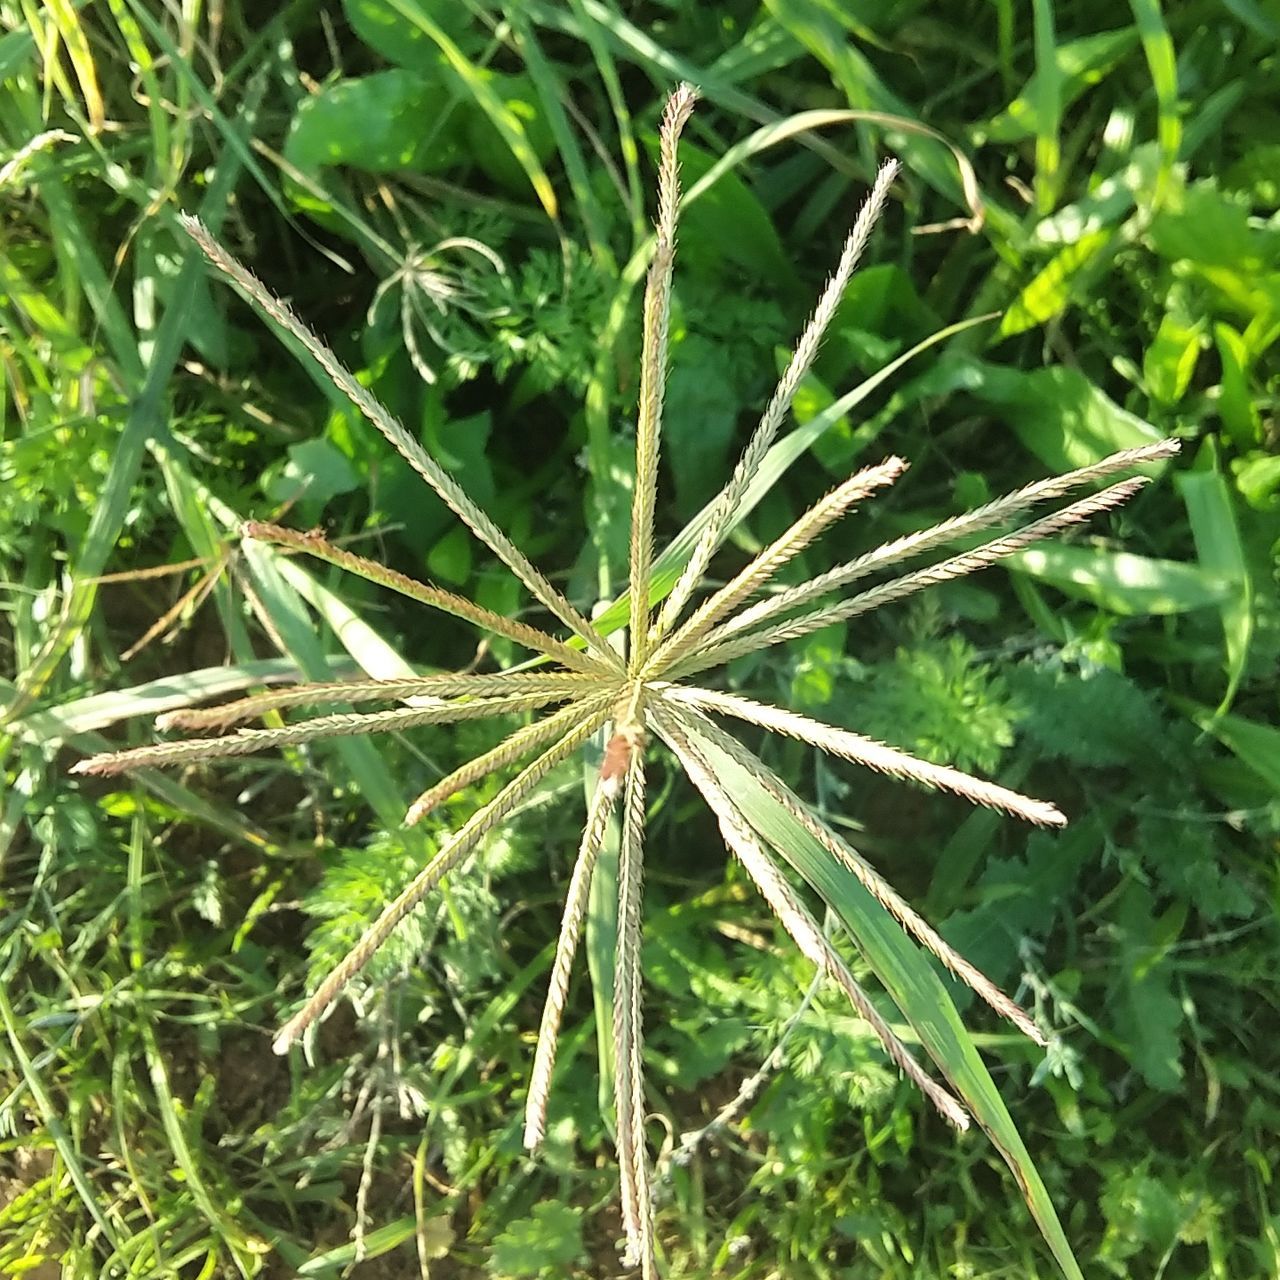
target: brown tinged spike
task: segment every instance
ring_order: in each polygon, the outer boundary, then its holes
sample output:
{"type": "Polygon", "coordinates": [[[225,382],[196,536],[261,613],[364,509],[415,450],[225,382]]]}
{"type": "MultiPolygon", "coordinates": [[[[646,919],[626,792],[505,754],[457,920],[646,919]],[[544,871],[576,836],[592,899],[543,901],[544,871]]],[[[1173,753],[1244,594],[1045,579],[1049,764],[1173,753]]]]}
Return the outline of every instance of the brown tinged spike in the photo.
{"type": "Polygon", "coordinates": [[[429,606],[463,619],[511,640],[522,647],[556,659],[572,670],[598,675],[609,669],[590,654],[577,650],[535,627],[510,619],[458,595],[424,583],[334,545],[318,531],[302,532],[265,522],[247,521],[241,527],[242,536],[300,551],[429,606]]]}

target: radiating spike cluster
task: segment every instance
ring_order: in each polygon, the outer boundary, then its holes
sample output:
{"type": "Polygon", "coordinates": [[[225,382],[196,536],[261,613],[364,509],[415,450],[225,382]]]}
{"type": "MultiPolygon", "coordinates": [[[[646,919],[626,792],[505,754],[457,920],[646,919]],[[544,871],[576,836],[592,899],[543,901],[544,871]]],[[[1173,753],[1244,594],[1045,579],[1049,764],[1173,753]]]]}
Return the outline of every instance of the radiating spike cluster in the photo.
{"type": "Polygon", "coordinates": [[[713,717],[727,717],[802,741],[830,755],[1052,828],[1066,822],[1057,807],[845,729],[735,693],[684,683],[692,675],[907,598],[924,588],[978,571],[1130,499],[1150,477],[1127,478],[1017,528],[1022,513],[1132,468],[1164,463],[1179,450],[1174,440],[1128,449],[892,541],[799,584],[775,589],[778,573],[865,497],[902,476],[907,464],[893,456],[842,481],[717,590],[694,602],[814,360],[899,169],[893,160],[882,166],[785,372],[699,535],[674,583],[654,617],[654,536],[678,212],[678,141],[698,95],[684,85],[672,96],[660,126],[658,212],[645,297],[629,565],[629,645],[617,648],[528,559],[296,316],[190,218],[182,223],[203,251],[262,311],[304,345],[342,392],[512,572],[553,620],[550,630],[502,615],[336,546],[324,536],[251,520],[242,535],[285,553],[303,553],[525,647],[537,669],[320,682],[267,690],[220,706],[173,710],[158,720],[159,728],[231,733],[137,747],[82,760],[73,771],[98,775],[223,759],[355,733],[401,731],[486,717],[542,714],[425,789],[409,807],[404,822],[410,827],[491,774],[516,772],[454,832],[437,830],[438,849],[280,1031],[274,1045],[282,1053],[325,1012],[410,912],[596,735],[604,751],[571,875],[530,1077],[523,1141],[534,1150],[545,1133],[559,1038],[593,877],[612,824],[620,828],[613,1010],[616,1130],[626,1262],[650,1280],[658,1275],[643,1079],[641,963],[646,741],[653,734],[665,743],[713,814],[724,839],[788,934],[874,1032],[891,1059],[957,1129],[970,1123],[964,1105],[916,1061],[780,867],[788,846],[717,778],[711,759],[727,760],[746,773],[795,833],[851,874],[896,923],[1001,1015],[1042,1045],[1046,1038],[1027,1013],[944,941],[858,852],[713,717]],[[849,585],[956,542],[966,549],[841,599],[827,600],[849,585]],[[281,727],[278,713],[299,708],[325,712],[281,727]],[[401,706],[357,713],[331,709],[381,701],[401,706]],[[267,727],[234,729],[267,715],[267,727]]]}

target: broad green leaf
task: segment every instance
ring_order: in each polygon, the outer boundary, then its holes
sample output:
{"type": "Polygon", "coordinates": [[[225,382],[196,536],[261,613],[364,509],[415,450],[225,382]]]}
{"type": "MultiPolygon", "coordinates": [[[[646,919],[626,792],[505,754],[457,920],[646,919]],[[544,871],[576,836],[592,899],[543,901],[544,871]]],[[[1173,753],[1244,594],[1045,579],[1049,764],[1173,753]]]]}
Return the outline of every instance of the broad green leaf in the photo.
{"type": "Polygon", "coordinates": [[[1155,336],[1144,354],[1143,376],[1146,389],[1153,399],[1168,408],[1178,404],[1186,392],[1198,362],[1204,325],[1201,321],[1193,320],[1186,305],[1180,305],[1165,312],[1155,336]]]}
{"type": "Polygon", "coordinates": [[[1260,510],[1274,510],[1280,488],[1280,456],[1255,452],[1233,463],[1236,485],[1249,504],[1260,510]]]}
{"type": "Polygon", "coordinates": [[[1074,202],[1063,206],[1037,224],[1031,237],[1036,245],[1069,245],[1096,231],[1120,226],[1140,203],[1145,203],[1146,193],[1155,182],[1159,171],[1160,157],[1155,143],[1135,147],[1123,168],[1099,182],[1074,202]]]}
{"type": "Polygon", "coordinates": [[[458,525],[442,536],[428,552],[426,564],[430,577],[457,586],[466,584],[472,573],[474,543],[468,529],[458,525]]]}
{"type": "Polygon", "coordinates": [[[489,1267],[490,1273],[499,1280],[516,1280],[554,1275],[568,1275],[587,1259],[583,1236],[582,1210],[556,1201],[545,1201],[534,1206],[531,1216],[509,1220],[495,1241],[489,1267]]]}
{"type": "MultiPolygon", "coordinates": [[[[362,41],[393,65],[424,73],[439,74],[439,48],[427,33],[384,0],[343,0],[343,10],[352,29],[362,41]]],[[[467,6],[452,0],[417,0],[423,11],[453,39],[463,43],[477,27],[467,6]]]]}
{"type": "Polygon", "coordinates": [[[1091,280],[1097,265],[1114,234],[1109,229],[1087,233],[1076,242],[1060,250],[1022,291],[1005,314],[998,333],[1001,338],[1020,333],[1044,323],[1065,311],[1071,300],[1073,290],[1080,291],[1079,282],[1091,280]]]}
{"type": "Polygon", "coordinates": [[[1121,616],[1163,615],[1220,605],[1231,593],[1231,586],[1200,566],[1142,556],[1135,554],[1053,542],[1036,545],[1010,555],[1002,562],[1077,599],[1084,599],[1121,616]]]}
{"type": "Polygon", "coordinates": [[[842,867],[743,769],[701,735],[697,744],[714,766],[716,774],[758,833],[808,881],[836,912],[899,1010],[915,1030],[926,1052],[959,1095],[1008,1164],[1045,1239],[1065,1276],[1072,1280],[1083,1279],[1047,1191],[999,1093],[934,968],[883,907],[842,867]]]}
{"type": "Polygon", "coordinates": [[[1184,898],[1159,916],[1155,915],[1151,892],[1135,881],[1129,881],[1117,910],[1113,927],[1119,939],[1117,962],[1121,978],[1108,997],[1113,1016],[1113,1030],[1126,1056],[1152,1089],[1170,1093],[1178,1088],[1182,1078],[1180,1030],[1184,1020],[1182,1003],[1173,989],[1174,976],[1167,956],[1183,928],[1189,904],[1184,898]]]}
{"type": "Polygon", "coordinates": [[[278,504],[292,503],[301,500],[309,511],[316,515],[332,497],[353,491],[358,485],[358,477],[346,457],[334,444],[323,438],[314,438],[288,446],[288,460],[283,469],[268,481],[266,488],[269,497],[278,504]]]}
{"type": "Polygon", "coordinates": [[[1152,246],[1158,253],[1172,261],[1186,261],[1200,266],[1237,267],[1249,273],[1263,267],[1257,239],[1251,233],[1248,211],[1239,201],[1212,186],[1197,184],[1188,188],[1177,202],[1164,209],[1152,224],[1149,235],[1152,246]]]}
{"type": "Polygon", "coordinates": [[[980,400],[992,407],[1036,457],[1055,473],[1086,466],[1122,449],[1155,443],[1162,435],[1152,424],[1121,408],[1080,371],[1060,365],[1030,372],[983,363],[971,391],[980,400]]]}
{"type": "Polygon", "coordinates": [[[1214,325],[1214,337],[1221,364],[1221,381],[1218,400],[1218,410],[1223,424],[1232,440],[1243,450],[1262,443],[1262,428],[1247,377],[1249,357],[1244,337],[1228,324],[1220,322],[1214,325]]]}
{"type": "MultiPolygon", "coordinates": [[[[284,148],[285,159],[305,174],[314,175],[321,169],[344,164],[372,174],[408,170],[438,174],[464,160],[454,96],[448,86],[417,71],[394,69],[336,82],[302,101],[294,117],[284,148]]],[[[321,211],[328,206],[293,183],[289,185],[290,194],[301,206],[321,211]]]]}
{"type": "Polygon", "coordinates": [[[1057,42],[1050,67],[1038,66],[1024,87],[1005,109],[984,126],[985,137],[991,142],[1010,143],[1034,136],[1038,131],[1040,83],[1047,75],[1056,79],[1057,93],[1062,108],[1069,107],[1090,89],[1105,79],[1133,48],[1138,38],[1135,28],[1131,25],[1071,40],[1057,42]]]}

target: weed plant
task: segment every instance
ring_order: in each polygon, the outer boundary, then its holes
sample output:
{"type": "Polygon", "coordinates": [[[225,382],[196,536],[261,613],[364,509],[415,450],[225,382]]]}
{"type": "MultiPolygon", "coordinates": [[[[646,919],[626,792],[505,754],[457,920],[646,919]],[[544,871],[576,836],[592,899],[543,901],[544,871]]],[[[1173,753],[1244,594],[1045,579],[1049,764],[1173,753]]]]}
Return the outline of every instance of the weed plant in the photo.
{"type": "MultiPolygon", "coordinates": [[[[628,626],[612,641],[569,601],[296,315],[192,218],[183,225],[202,250],[267,316],[302,344],[346,396],[562,627],[565,637],[509,618],[336,546],[321,534],[249,521],[244,536],[308,554],[472,623],[537,655],[524,669],[402,679],[303,683],[210,708],[169,712],[158,727],[220,731],[297,707],[401,702],[394,710],[326,713],[302,721],[97,755],[75,765],[76,773],[107,775],[134,769],[229,758],[323,739],[514,715],[556,707],[441,779],[411,805],[403,821],[411,827],[445,801],[493,773],[517,770],[438,850],[278,1033],[274,1048],[283,1054],[319,1020],[413,910],[492,835],[547,776],[599,734],[606,742],[568,891],[528,1089],[523,1143],[535,1151],[543,1140],[569,982],[597,863],[610,822],[620,814],[616,954],[613,981],[614,1131],[622,1195],[623,1263],[650,1279],[658,1274],[642,1057],[642,894],[646,817],[646,760],[658,742],[668,749],[713,813],[725,842],[800,951],[872,1028],[889,1057],[955,1128],[967,1129],[974,1100],[960,1062],[931,1043],[921,1021],[946,1015],[916,998],[902,1007],[950,1088],[927,1073],[872,1001],[783,868],[804,863],[790,838],[801,837],[860,885],[875,905],[993,1008],[1042,1046],[1049,1042],[1027,1014],[929,925],[861,854],[756,755],[718,725],[718,717],[756,725],[879,772],[943,790],[1042,827],[1061,827],[1067,820],[1054,805],[788,709],[694,682],[727,663],[960,578],[1123,503],[1149,481],[1142,475],[1119,481],[1025,524],[1016,523],[1029,510],[1178,452],[1175,440],[1124,450],[1091,465],[1025,487],[958,517],[902,537],[783,590],[776,575],[833,524],[904,473],[907,464],[896,456],[857,471],[820,499],[722,586],[710,590],[706,575],[816,356],[891,189],[898,165],[883,165],[783,375],[732,475],[711,505],[696,542],[667,593],[655,579],[654,527],[679,210],[678,144],[697,97],[687,84],[671,95],[661,125],[656,229],[645,293],[629,563],[628,626]],[[898,566],[960,540],[974,545],[925,567],[896,573],[898,566]],[[887,573],[878,584],[842,597],[849,585],[887,573]]],[[[1026,1194],[1064,1268],[1075,1267],[1042,1187],[1032,1184],[1026,1194]]],[[[811,873],[810,887],[822,894],[823,879],[811,873]]]]}

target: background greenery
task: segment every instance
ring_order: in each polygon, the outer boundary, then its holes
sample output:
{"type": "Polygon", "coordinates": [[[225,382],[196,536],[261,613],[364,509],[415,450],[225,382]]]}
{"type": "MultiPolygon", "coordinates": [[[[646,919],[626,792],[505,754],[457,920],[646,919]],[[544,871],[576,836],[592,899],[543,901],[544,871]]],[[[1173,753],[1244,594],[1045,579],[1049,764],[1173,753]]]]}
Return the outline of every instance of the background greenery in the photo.
{"type": "MultiPolygon", "coordinates": [[[[583,607],[622,587],[638,322],[632,254],[644,231],[657,112],[680,77],[705,93],[683,156],[689,181],[760,127],[818,107],[875,113],[747,155],[687,214],[678,273],[662,527],[676,531],[724,478],[881,155],[900,154],[907,171],[800,407],[808,415],[946,323],[1001,312],[908,365],[774,486],[739,545],[766,540],[855,463],[893,450],[914,464],[895,491],[829,537],[845,555],[1033,478],[1167,432],[1185,438],[1181,463],[1105,528],[734,671],[774,698],[1056,800],[1075,820],[1052,836],[775,745],[773,763],[840,818],[951,940],[1062,1034],[1049,1057],[968,1009],[1088,1275],[1257,1278],[1280,1273],[1280,1199],[1271,1179],[1280,1109],[1276,1035],[1280,730],[1275,729],[1280,485],[1273,350],[1280,335],[1278,11],[1254,0],[897,3],[332,0],[284,5],[0,0],[0,450],[5,794],[0,812],[0,1274],[206,1277],[312,1275],[409,1276],[603,1276],[615,1273],[615,1177],[598,1104],[591,991],[579,981],[546,1158],[523,1158],[519,1106],[583,793],[567,774],[379,962],[380,983],[324,1024],[313,1066],[271,1055],[268,1032],[421,854],[390,835],[405,799],[490,740],[482,725],[323,748],[110,787],[66,778],[78,753],[150,735],[147,714],[288,670],[378,670],[393,651],[428,670],[513,658],[362,583],[239,547],[238,519],[280,513],[509,611],[526,605],[400,462],[196,260],[173,215],[197,211],[321,332],[583,607]]],[[[676,1162],[664,1151],[659,1227],[676,1275],[692,1277],[1049,1276],[1052,1265],[999,1158],[980,1135],[957,1141],[891,1071],[865,1029],[819,991],[716,841],[710,819],[657,759],[645,947],[650,1105],[673,1136],[701,1128],[775,1049],[781,1064],[740,1118],[676,1162]]],[[[436,825],[456,823],[482,796],[467,794],[436,825]]]]}

